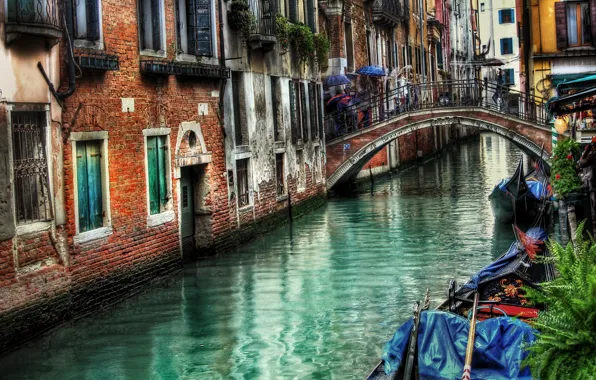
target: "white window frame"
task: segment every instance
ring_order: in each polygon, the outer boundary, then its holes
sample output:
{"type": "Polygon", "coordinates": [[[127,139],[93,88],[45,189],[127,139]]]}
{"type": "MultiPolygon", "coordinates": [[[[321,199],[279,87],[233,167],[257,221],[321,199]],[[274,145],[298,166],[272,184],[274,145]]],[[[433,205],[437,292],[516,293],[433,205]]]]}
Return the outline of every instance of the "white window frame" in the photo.
{"type": "Polygon", "coordinates": [[[162,49],[158,51],[151,49],[143,49],[141,46],[141,34],[143,30],[141,26],[141,20],[142,16],[141,12],[142,2],[145,1],[151,1],[149,0],[136,0],[135,4],[137,8],[137,25],[138,35],[137,39],[139,44],[139,49],[140,55],[164,58],[167,57],[166,33],[165,26],[166,26],[165,19],[165,9],[164,0],[159,0],[160,12],[160,29],[161,43],[162,49]]]}
{"type": "Polygon", "coordinates": [[[173,221],[175,217],[172,192],[172,176],[170,142],[170,138],[171,128],[151,128],[143,130],[144,142],[144,152],[146,195],[147,217],[147,226],[152,227],[164,224],[173,221]],[[149,137],[156,137],[158,136],[166,136],[166,143],[168,147],[168,151],[166,163],[167,171],[166,175],[167,189],[169,195],[169,199],[165,210],[160,213],[154,214],[150,214],[150,194],[149,183],[147,142],[149,137]]]}
{"type": "Polygon", "coordinates": [[[253,177],[252,172],[252,164],[254,160],[252,159],[252,155],[250,152],[235,154],[234,169],[235,184],[236,200],[236,204],[237,210],[242,211],[252,209],[254,205],[253,192],[254,187],[252,181],[253,177]],[[237,166],[237,161],[244,159],[248,159],[247,170],[248,204],[239,207],[239,186],[237,166]]]}
{"type": "Polygon", "coordinates": [[[113,232],[111,220],[110,193],[109,179],[108,138],[108,131],[97,131],[95,132],[71,132],[70,135],[72,154],[73,190],[74,196],[74,212],[76,233],[74,239],[74,244],[81,244],[110,236],[113,232]],[[78,189],[77,174],[76,165],[77,167],[76,143],[86,141],[93,141],[96,140],[102,140],[102,159],[101,163],[102,177],[102,196],[103,208],[105,213],[104,222],[104,226],[93,230],[81,232],[79,230],[78,189]]]}
{"type": "MultiPolygon", "coordinates": [[[[105,50],[103,35],[103,21],[102,0],[97,0],[98,8],[99,30],[99,41],[93,41],[82,38],[76,38],[73,35],[73,42],[75,47],[80,48],[88,48],[98,50],[105,50]]],[[[76,3],[78,1],[74,0],[74,6],[73,11],[76,15],[77,10],[76,3]]],[[[86,0],[78,0],[81,3],[86,0]]],[[[75,31],[78,25],[74,25],[75,31]]]]}
{"type": "Polygon", "coordinates": [[[50,195],[53,199],[54,194],[53,179],[53,164],[51,148],[52,144],[51,135],[51,118],[49,105],[44,105],[39,108],[32,109],[27,105],[18,105],[10,104],[6,106],[7,130],[7,136],[9,140],[8,147],[8,168],[10,179],[10,184],[12,196],[10,201],[13,215],[13,223],[15,230],[17,236],[41,232],[50,230],[55,220],[55,199],[51,204],[53,219],[48,221],[42,221],[19,225],[17,221],[17,212],[16,205],[14,169],[12,131],[12,112],[26,111],[31,112],[45,112],[46,116],[45,136],[46,140],[46,156],[48,160],[47,165],[49,188],[50,195]]]}

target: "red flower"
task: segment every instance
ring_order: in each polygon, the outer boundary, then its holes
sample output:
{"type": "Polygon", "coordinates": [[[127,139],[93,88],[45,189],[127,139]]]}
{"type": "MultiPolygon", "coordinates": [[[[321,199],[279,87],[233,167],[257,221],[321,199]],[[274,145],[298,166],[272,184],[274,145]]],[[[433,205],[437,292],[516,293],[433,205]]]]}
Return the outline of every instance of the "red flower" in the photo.
{"type": "Polygon", "coordinates": [[[561,177],[560,174],[557,173],[555,176],[555,177],[558,181],[561,177]]]}
{"type": "Polygon", "coordinates": [[[567,157],[567,159],[573,159],[573,158],[572,154],[568,154],[567,157]]]}

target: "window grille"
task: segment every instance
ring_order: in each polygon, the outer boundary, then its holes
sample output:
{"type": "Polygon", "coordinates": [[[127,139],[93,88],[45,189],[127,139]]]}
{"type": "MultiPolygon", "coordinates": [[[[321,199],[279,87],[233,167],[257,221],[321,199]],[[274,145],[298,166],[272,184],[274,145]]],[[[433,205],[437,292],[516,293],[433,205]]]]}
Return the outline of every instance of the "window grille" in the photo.
{"type": "Polygon", "coordinates": [[[23,224],[51,220],[52,216],[49,187],[48,165],[46,153],[46,121],[45,112],[11,112],[12,129],[13,171],[15,187],[15,203],[17,224],[23,224]]]}
{"type": "Polygon", "coordinates": [[[245,206],[249,204],[249,197],[248,174],[248,159],[243,159],[241,160],[237,160],[236,166],[238,187],[238,206],[241,207],[245,206]]]}
{"type": "Polygon", "coordinates": [[[285,194],[285,186],[284,163],[284,154],[282,153],[280,154],[276,154],[276,168],[277,190],[277,195],[280,196],[285,194]]]}

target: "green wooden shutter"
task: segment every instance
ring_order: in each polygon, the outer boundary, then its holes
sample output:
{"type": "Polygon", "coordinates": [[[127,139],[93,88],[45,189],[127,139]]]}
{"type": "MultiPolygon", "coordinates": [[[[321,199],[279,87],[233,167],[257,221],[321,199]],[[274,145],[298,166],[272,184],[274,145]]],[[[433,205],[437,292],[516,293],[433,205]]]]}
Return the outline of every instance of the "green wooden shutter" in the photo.
{"type": "Polygon", "coordinates": [[[89,228],[95,229],[103,226],[103,207],[102,192],[101,169],[101,141],[89,141],[86,143],[87,159],[87,170],[89,199],[89,215],[91,223],[89,228]]]}
{"type": "Polygon", "coordinates": [[[77,181],[78,210],[79,226],[79,232],[84,232],[90,229],[88,194],[87,162],[86,146],[85,142],[76,142],[76,159],[77,181]]]}
{"type": "Polygon", "coordinates": [[[566,11],[566,2],[555,2],[555,22],[556,36],[557,50],[566,49],[568,46],[567,16],[566,11]]]}
{"type": "Polygon", "coordinates": [[[147,137],[147,152],[148,178],[149,193],[150,213],[151,215],[159,213],[160,209],[159,184],[158,175],[158,145],[156,137],[147,137]]]}
{"type": "Polygon", "coordinates": [[[289,83],[290,112],[291,128],[291,139],[293,144],[297,144],[298,136],[297,126],[298,122],[296,109],[295,88],[294,82],[290,80],[289,83]]]}
{"type": "Polygon", "coordinates": [[[297,4],[297,0],[289,0],[289,16],[290,22],[295,23],[299,22],[298,21],[298,15],[297,4]]]}
{"type": "Polygon", "coordinates": [[[157,139],[157,149],[158,147],[157,155],[158,175],[159,201],[160,207],[160,211],[164,210],[166,206],[168,201],[167,182],[167,159],[168,151],[167,140],[166,136],[159,136],[157,139]]]}
{"type": "Polygon", "coordinates": [[[161,42],[161,9],[159,0],[151,0],[151,20],[153,43],[153,47],[152,45],[153,50],[158,51],[162,49],[161,42]]]}
{"type": "Polygon", "coordinates": [[[100,39],[99,9],[97,0],[86,0],[86,10],[87,32],[87,39],[89,40],[96,41],[100,39]]]}

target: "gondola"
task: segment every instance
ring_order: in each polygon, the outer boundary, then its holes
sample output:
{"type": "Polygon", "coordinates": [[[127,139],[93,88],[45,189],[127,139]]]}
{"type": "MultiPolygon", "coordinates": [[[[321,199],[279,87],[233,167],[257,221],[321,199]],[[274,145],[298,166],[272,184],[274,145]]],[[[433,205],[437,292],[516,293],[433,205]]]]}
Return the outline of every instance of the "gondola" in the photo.
{"type": "Polygon", "coordinates": [[[463,355],[461,351],[467,341],[466,336],[475,292],[480,300],[476,309],[476,342],[474,346],[474,360],[477,365],[474,378],[506,379],[510,377],[531,379],[528,369],[518,366],[523,353],[520,348],[521,342],[534,339],[531,321],[537,317],[539,309],[526,303],[523,287],[536,288],[539,284],[553,279],[555,275],[553,265],[533,262],[537,254],[549,255],[544,243],[547,236],[542,228],[534,227],[524,233],[516,228],[517,239],[503,255],[477,273],[465,284],[457,288],[454,280],[449,284],[448,298],[433,311],[426,311],[424,307],[415,307],[414,317],[398,329],[391,341],[387,343],[382,360],[368,376],[367,380],[407,379],[426,378],[461,378],[463,366],[463,355]],[[498,351],[490,349],[498,346],[498,351]]]}
{"type": "Polygon", "coordinates": [[[514,174],[510,179],[505,179],[495,186],[489,197],[494,216],[498,222],[505,223],[513,223],[525,225],[527,223],[531,223],[542,216],[546,216],[550,212],[551,202],[550,203],[551,192],[547,176],[543,167],[539,163],[526,177],[524,174],[522,157],[514,174]]]}

